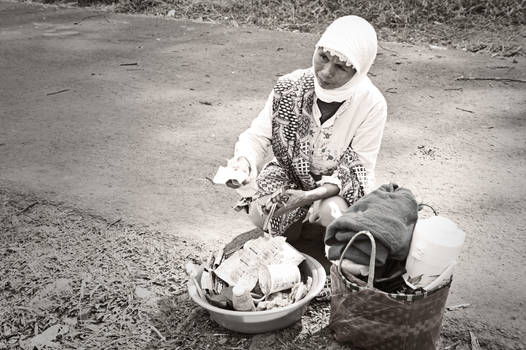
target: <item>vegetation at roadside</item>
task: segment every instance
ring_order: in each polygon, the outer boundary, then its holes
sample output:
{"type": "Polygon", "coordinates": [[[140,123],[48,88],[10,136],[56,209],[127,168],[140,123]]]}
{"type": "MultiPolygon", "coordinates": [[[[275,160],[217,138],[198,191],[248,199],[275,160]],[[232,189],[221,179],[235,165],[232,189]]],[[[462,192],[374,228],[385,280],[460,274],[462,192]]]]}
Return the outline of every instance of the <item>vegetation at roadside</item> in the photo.
{"type": "MultiPolygon", "coordinates": [[[[119,12],[170,15],[177,18],[222,22],[227,22],[234,25],[249,25],[272,29],[319,33],[334,19],[342,15],[353,14],[359,15],[370,21],[378,29],[380,40],[416,43],[428,43],[438,45],[447,45],[472,51],[484,51],[509,56],[521,55],[525,53],[523,45],[526,40],[526,0],[445,0],[441,1],[417,0],[289,0],[281,1],[269,0],[77,0],[79,5],[84,6],[98,4],[112,5],[119,12]]],[[[42,0],[49,3],[59,2],[64,0],[42,0]]]]}

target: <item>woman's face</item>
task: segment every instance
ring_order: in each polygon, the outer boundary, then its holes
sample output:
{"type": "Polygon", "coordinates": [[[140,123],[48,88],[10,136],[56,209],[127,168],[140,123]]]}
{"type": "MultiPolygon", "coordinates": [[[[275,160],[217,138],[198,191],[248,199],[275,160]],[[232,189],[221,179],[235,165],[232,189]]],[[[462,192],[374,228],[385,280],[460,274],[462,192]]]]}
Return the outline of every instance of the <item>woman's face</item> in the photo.
{"type": "Polygon", "coordinates": [[[350,66],[347,66],[345,62],[340,60],[337,56],[334,56],[326,52],[324,52],[322,48],[318,48],[315,53],[313,63],[316,76],[321,87],[325,89],[335,89],[341,87],[351,79],[356,72],[354,68],[350,66]]]}

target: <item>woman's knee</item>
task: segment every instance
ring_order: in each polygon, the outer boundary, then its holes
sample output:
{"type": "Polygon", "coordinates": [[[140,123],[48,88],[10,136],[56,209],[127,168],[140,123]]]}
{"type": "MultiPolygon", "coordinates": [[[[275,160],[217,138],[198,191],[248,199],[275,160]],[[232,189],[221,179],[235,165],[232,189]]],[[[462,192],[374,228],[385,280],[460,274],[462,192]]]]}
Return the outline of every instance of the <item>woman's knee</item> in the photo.
{"type": "Polygon", "coordinates": [[[343,198],[339,196],[334,196],[321,200],[319,207],[319,223],[323,226],[328,226],[332,221],[341,216],[343,212],[348,208],[347,202],[343,198]]]}

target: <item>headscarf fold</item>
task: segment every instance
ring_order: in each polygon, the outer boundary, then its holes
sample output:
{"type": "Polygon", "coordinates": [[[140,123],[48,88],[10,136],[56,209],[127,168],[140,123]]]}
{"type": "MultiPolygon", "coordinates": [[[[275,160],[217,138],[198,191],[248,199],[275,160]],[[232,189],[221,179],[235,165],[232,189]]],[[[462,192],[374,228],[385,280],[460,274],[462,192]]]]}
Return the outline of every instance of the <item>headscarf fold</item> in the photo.
{"type": "Polygon", "coordinates": [[[363,18],[356,16],[345,16],[337,19],[329,25],[315,46],[316,50],[321,47],[325,51],[338,57],[349,65],[352,65],[356,71],[354,75],[347,83],[340,87],[335,89],[325,89],[320,86],[316,76],[314,83],[316,96],[323,101],[328,102],[342,102],[350,98],[356,90],[367,78],[367,74],[374,61],[377,51],[377,37],[374,28],[363,18]]]}

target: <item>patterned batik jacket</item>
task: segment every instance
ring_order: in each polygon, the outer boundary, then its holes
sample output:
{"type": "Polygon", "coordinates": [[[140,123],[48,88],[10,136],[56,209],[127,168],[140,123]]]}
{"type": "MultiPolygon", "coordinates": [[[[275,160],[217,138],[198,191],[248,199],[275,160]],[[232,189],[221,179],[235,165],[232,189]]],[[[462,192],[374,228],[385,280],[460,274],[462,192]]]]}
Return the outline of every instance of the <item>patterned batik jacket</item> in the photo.
{"type": "MultiPolygon", "coordinates": [[[[312,112],[314,100],[314,77],[312,71],[307,71],[298,79],[283,77],[278,81],[274,88],[272,128],[272,139],[271,144],[276,161],[268,163],[257,178],[258,192],[254,198],[273,193],[285,184],[305,191],[315,189],[318,185],[310,172],[312,160],[313,142],[310,132],[313,121],[312,112]]],[[[342,185],[340,194],[346,201],[350,205],[363,196],[367,178],[363,176],[366,172],[360,161],[358,156],[349,145],[341,157],[336,168],[336,173],[342,185]]],[[[293,210],[279,217],[272,218],[270,225],[270,230],[272,234],[282,235],[288,227],[299,220],[303,220],[307,213],[308,207],[293,210]]]]}

